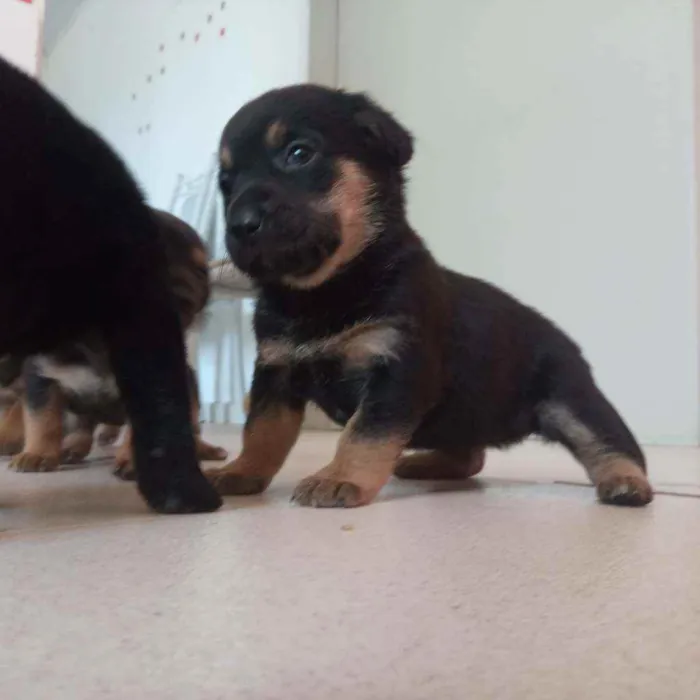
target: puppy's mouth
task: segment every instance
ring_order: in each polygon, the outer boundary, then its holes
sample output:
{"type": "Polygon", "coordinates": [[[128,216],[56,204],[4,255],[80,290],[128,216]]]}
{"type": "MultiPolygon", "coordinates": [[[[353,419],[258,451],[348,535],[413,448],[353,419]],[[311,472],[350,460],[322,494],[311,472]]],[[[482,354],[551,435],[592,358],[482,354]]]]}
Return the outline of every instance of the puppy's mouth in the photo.
{"type": "Polygon", "coordinates": [[[252,235],[243,237],[227,235],[226,243],[233,262],[243,272],[259,283],[278,283],[290,278],[304,278],[316,272],[339,248],[342,241],[335,215],[302,214],[287,207],[276,210],[274,217],[269,215],[263,228],[252,235]]]}

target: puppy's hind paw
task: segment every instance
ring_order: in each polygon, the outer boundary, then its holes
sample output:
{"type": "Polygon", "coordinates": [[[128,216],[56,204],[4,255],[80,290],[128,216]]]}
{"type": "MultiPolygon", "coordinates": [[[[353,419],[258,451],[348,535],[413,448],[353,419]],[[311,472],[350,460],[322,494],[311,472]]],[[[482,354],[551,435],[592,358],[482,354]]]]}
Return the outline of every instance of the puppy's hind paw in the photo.
{"type": "Polygon", "coordinates": [[[208,470],[204,474],[220,495],[225,496],[243,496],[256,495],[264,492],[270,484],[270,478],[253,474],[247,474],[236,469],[236,462],[218,469],[208,470]]]}
{"type": "Polygon", "coordinates": [[[627,459],[620,459],[614,461],[604,468],[596,482],[596,487],[599,499],[602,503],[624,506],[645,506],[653,500],[653,490],[643,470],[637,465],[627,459]]]}

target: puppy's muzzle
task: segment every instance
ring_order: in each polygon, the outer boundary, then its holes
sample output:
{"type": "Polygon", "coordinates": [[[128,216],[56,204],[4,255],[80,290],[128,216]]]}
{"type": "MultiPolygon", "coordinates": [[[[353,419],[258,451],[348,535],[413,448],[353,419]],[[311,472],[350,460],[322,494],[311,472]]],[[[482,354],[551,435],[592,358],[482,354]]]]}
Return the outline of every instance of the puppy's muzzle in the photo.
{"type": "Polygon", "coordinates": [[[263,230],[269,213],[269,198],[260,194],[256,196],[252,193],[244,192],[230,204],[227,217],[227,235],[236,240],[242,242],[263,230]]]}

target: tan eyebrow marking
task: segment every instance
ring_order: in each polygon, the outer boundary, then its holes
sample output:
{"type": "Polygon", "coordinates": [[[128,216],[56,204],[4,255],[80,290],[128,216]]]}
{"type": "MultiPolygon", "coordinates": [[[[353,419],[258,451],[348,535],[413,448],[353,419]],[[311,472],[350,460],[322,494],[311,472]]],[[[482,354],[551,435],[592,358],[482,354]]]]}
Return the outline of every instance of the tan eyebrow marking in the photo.
{"type": "Polygon", "coordinates": [[[282,143],[287,132],[287,128],[283,122],[279,121],[274,121],[269,127],[265,135],[265,141],[268,146],[273,147],[279,147],[282,143]]]}
{"type": "Polygon", "coordinates": [[[230,169],[233,164],[233,157],[231,152],[228,146],[222,146],[220,153],[220,164],[223,168],[230,169]]]}

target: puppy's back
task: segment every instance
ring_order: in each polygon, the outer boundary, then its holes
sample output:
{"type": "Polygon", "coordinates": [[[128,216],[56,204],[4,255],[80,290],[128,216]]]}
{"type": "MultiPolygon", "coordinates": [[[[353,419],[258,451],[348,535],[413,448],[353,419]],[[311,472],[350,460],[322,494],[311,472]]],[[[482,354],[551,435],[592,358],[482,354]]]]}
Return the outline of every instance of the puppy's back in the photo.
{"type": "Polygon", "coordinates": [[[128,306],[128,283],[144,279],[143,266],[153,266],[158,256],[156,231],[138,188],[123,163],[97,134],[79,122],[68,110],[35,81],[0,59],[0,170],[3,186],[0,196],[0,351],[31,351],[71,337],[84,330],[96,318],[103,318],[128,306]]]}

